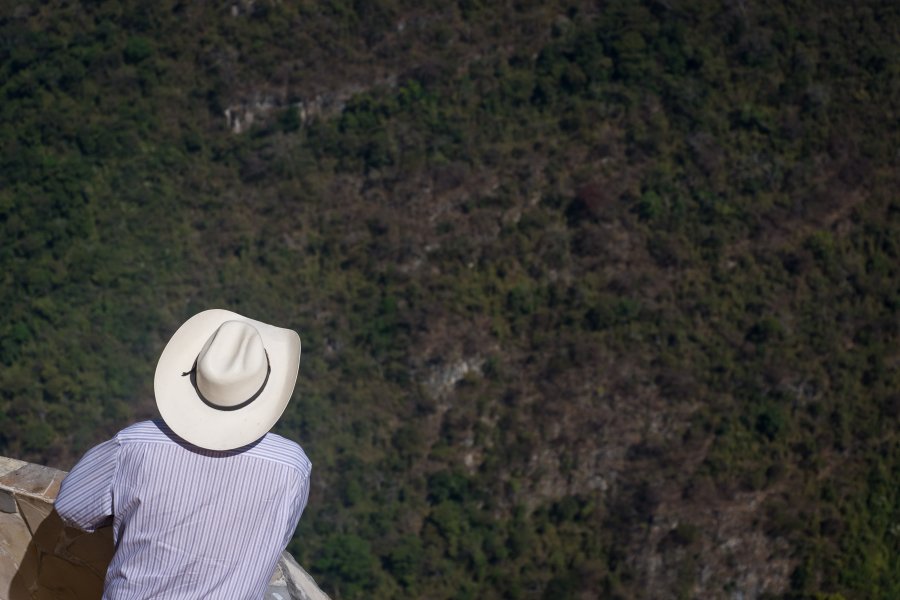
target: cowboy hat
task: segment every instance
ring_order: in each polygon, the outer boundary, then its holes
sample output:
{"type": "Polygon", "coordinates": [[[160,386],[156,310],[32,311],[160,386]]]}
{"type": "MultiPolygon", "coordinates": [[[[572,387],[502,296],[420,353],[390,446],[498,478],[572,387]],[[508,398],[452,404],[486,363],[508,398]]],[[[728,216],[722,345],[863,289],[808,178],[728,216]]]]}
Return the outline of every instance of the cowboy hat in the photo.
{"type": "Polygon", "coordinates": [[[229,450],[249,444],[266,434],[281,416],[291,397],[298,373],[301,348],[299,335],[294,331],[269,325],[226,310],[212,308],[193,316],[176,331],[162,352],[155,371],[154,388],[157,406],[164,422],[179,436],[197,446],[211,450],[229,450]]]}

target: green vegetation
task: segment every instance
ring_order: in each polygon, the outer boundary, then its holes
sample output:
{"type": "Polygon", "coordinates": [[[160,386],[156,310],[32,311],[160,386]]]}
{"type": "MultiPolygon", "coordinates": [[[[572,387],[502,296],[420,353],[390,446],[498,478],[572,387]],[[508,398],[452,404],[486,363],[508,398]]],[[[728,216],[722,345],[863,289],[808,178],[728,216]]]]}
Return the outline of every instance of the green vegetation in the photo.
{"type": "Polygon", "coordinates": [[[900,9],[892,2],[605,2],[297,2],[239,2],[213,9],[197,3],[136,1],[7,5],[0,13],[0,138],[0,454],[63,466],[132,420],[153,416],[152,375],[161,347],[183,319],[207,307],[224,307],[299,330],[304,346],[298,390],[277,431],[301,442],[316,465],[311,502],[290,549],[334,598],[455,598],[718,597],[730,592],[786,598],[900,598],[900,205],[896,164],[900,9]]]}

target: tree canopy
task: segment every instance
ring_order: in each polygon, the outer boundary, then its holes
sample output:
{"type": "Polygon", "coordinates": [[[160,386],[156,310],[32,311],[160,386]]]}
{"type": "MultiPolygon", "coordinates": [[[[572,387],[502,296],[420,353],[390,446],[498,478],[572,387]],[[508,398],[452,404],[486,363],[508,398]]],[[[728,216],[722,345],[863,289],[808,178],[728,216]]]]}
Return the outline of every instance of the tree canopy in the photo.
{"type": "Polygon", "coordinates": [[[900,200],[897,195],[900,6],[893,2],[626,1],[290,2],[250,0],[221,4],[98,0],[94,2],[7,3],[0,13],[0,273],[0,453],[66,468],[86,450],[134,420],[155,416],[152,382],[157,357],[171,333],[194,312],[218,306],[299,331],[303,344],[299,383],[277,431],[303,444],[315,467],[311,502],[289,549],[334,598],[594,598],[761,596],[788,598],[900,598],[900,284],[900,200]]]}

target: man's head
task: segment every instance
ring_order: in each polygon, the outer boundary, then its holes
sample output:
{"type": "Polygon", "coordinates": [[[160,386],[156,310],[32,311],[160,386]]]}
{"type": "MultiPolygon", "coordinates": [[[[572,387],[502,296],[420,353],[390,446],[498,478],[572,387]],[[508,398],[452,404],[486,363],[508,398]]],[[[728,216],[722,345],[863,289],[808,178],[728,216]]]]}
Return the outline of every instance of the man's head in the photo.
{"type": "Polygon", "coordinates": [[[154,383],[156,402],[163,420],[178,435],[194,445],[211,450],[227,450],[241,447],[262,437],[278,420],[289,402],[297,378],[301,346],[297,332],[259,322],[226,310],[214,309],[199,313],[183,324],[172,337],[164,349],[157,365],[154,383]]]}

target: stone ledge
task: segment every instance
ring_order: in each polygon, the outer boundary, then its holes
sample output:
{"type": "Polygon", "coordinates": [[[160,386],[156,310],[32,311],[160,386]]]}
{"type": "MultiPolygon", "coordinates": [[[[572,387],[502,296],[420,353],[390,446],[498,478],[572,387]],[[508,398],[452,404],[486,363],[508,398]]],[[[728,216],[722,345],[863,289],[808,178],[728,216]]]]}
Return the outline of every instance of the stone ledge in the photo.
{"type": "Polygon", "coordinates": [[[15,459],[0,456],[0,477],[1,477],[12,471],[16,470],[21,467],[27,464],[26,462],[15,459]]]}
{"type": "MultiPolygon", "coordinates": [[[[112,528],[107,526],[93,533],[87,533],[65,526],[52,507],[66,472],[5,457],[0,457],[0,600],[84,600],[101,598],[106,569],[113,553],[112,528]]],[[[329,600],[291,555],[285,552],[277,564],[265,600],[329,600]]]]}
{"type": "Polygon", "coordinates": [[[52,502],[57,496],[60,484],[67,473],[48,467],[28,463],[24,463],[18,467],[0,475],[0,489],[9,492],[13,492],[18,496],[29,496],[52,502]]]}

